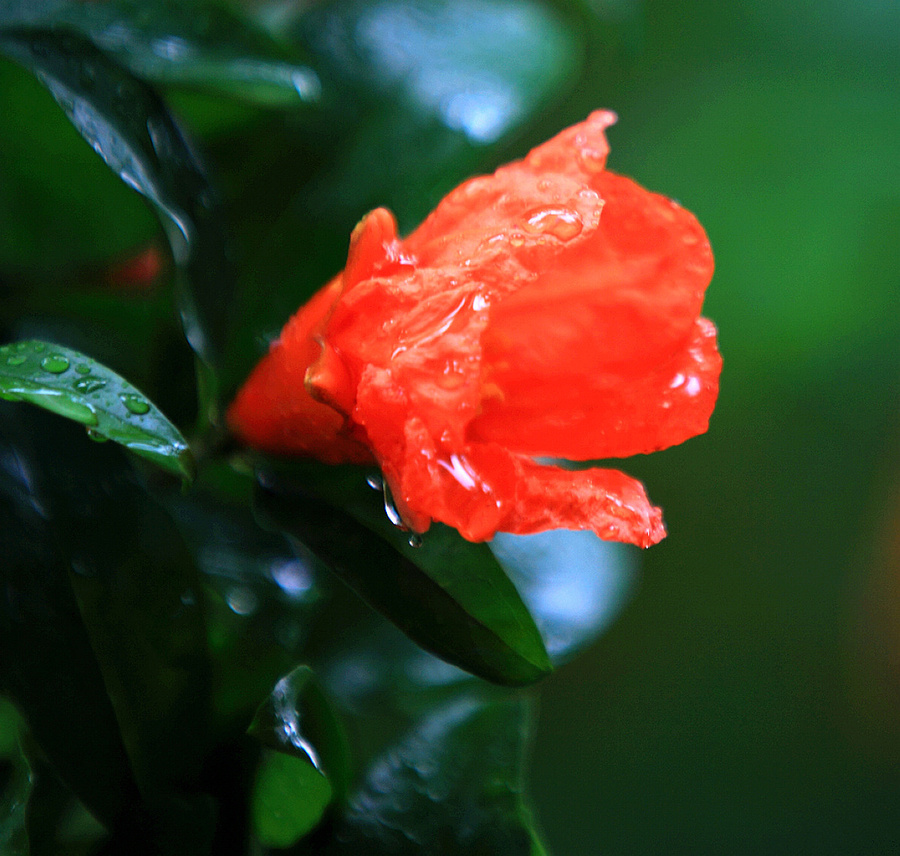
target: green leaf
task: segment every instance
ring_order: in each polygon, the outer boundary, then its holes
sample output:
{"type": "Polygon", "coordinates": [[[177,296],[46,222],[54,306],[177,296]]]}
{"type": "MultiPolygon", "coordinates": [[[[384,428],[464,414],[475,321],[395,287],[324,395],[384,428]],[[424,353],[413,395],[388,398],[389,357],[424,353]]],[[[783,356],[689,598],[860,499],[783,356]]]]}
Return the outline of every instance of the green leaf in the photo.
{"type": "Polygon", "coordinates": [[[423,856],[502,854],[506,856],[535,856],[544,852],[522,797],[524,766],[532,717],[529,702],[524,698],[489,699],[472,695],[459,697],[431,713],[372,763],[361,789],[352,797],[340,829],[338,853],[364,856],[387,853],[423,856]]]}
{"type": "Polygon", "coordinates": [[[323,597],[317,569],[305,558],[296,556],[284,535],[262,531],[247,509],[222,504],[194,493],[167,497],[166,504],[191,552],[204,580],[202,595],[214,675],[214,709],[222,727],[243,730],[261,700],[270,693],[273,685],[301,659],[315,610],[323,597]]]}
{"type": "Polygon", "coordinates": [[[314,678],[312,670],[306,666],[299,666],[277,682],[271,694],[259,708],[247,732],[270,749],[299,758],[327,777],[337,799],[341,799],[346,793],[349,782],[349,749],[346,737],[339,722],[314,678]]]}
{"type": "Polygon", "coordinates": [[[4,546],[4,560],[0,567],[0,689],[13,700],[25,719],[30,732],[58,776],[98,819],[110,827],[135,814],[138,794],[116,719],[93,650],[67,577],[68,565],[55,545],[44,502],[35,492],[37,456],[32,442],[38,434],[48,430],[58,433],[58,425],[48,426],[39,413],[14,415],[9,405],[0,405],[0,541],[4,546]]]}
{"type": "MultiPolygon", "coordinates": [[[[137,480],[124,452],[114,445],[89,444],[77,454],[72,453],[72,439],[80,434],[75,426],[57,423],[35,410],[30,418],[32,450],[29,481],[36,502],[52,524],[47,534],[60,556],[59,582],[74,599],[104,684],[104,700],[116,714],[112,733],[121,734],[138,787],[154,819],[153,837],[161,842],[183,838],[198,845],[210,830],[209,798],[199,793],[201,775],[210,745],[211,676],[199,590],[199,576],[172,520],[137,480]]],[[[102,770],[93,769],[93,776],[102,781],[102,770]]]]}
{"type": "Polygon", "coordinates": [[[516,590],[486,545],[467,542],[454,530],[437,524],[431,528],[417,548],[387,518],[380,494],[368,488],[362,468],[308,465],[294,467],[294,474],[302,473],[308,492],[289,495],[262,490],[259,495],[259,507],[271,521],[300,540],[352,588],[426,650],[481,677],[502,684],[518,685],[532,683],[547,674],[551,668],[544,645],[532,618],[516,590]]]}
{"type": "Polygon", "coordinates": [[[197,158],[159,96],[86,39],[74,33],[34,29],[0,29],[0,50],[29,70],[46,86],[78,131],[118,176],[129,186],[148,199],[160,215],[167,232],[176,263],[185,271],[188,283],[179,293],[185,334],[194,350],[208,363],[218,362],[228,322],[233,271],[227,257],[224,230],[215,198],[197,158]]]}
{"type": "Polygon", "coordinates": [[[331,801],[343,801],[347,791],[350,774],[348,742],[341,726],[316,682],[311,669],[302,665],[278,681],[271,694],[258,710],[248,732],[271,751],[264,752],[254,786],[252,805],[255,833],[265,846],[284,847],[292,845],[317,825],[331,801]]]}
{"type": "Polygon", "coordinates": [[[251,800],[251,810],[254,832],[259,841],[266,847],[285,848],[295,844],[318,824],[332,799],[332,789],[328,778],[300,758],[279,752],[267,751],[263,755],[254,785],[251,800]]]}
{"type": "Polygon", "coordinates": [[[4,793],[0,794],[0,852],[6,856],[29,856],[30,848],[27,827],[27,807],[34,785],[34,781],[31,769],[23,753],[19,752],[14,762],[13,773],[4,793]]]}
{"type": "Polygon", "coordinates": [[[107,0],[101,3],[85,3],[80,0],[6,0],[0,4],[0,27],[64,28],[81,33],[137,76],[156,83],[201,88],[269,107],[293,107],[317,103],[321,95],[321,80],[303,56],[279,42],[223,4],[196,0],[159,0],[149,3],[138,0],[107,0]]]}
{"type": "Polygon", "coordinates": [[[156,218],[141,198],[124,185],[87,146],[49,94],[29,72],[0,55],[0,115],[17,117],[15,121],[0,124],[0,264],[11,285],[18,286],[23,298],[33,300],[36,293],[51,292],[58,296],[72,290],[71,276],[59,276],[60,269],[70,271],[85,265],[102,265],[128,256],[135,248],[153,239],[159,230],[156,218]],[[26,284],[17,280],[28,276],[26,284]]]}
{"type": "Polygon", "coordinates": [[[148,400],[134,387],[114,372],[76,351],[50,343],[31,340],[0,346],[0,398],[31,403],[85,425],[93,439],[112,440],[184,479],[193,477],[194,464],[190,449],[178,429],[148,400]]]}

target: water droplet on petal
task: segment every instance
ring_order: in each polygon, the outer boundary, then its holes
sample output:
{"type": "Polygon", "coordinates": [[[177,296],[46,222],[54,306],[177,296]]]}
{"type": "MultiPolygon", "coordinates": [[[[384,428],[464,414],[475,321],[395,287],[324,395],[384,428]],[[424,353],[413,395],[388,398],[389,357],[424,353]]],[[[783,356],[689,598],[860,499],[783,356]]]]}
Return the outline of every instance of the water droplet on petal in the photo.
{"type": "Polygon", "coordinates": [[[6,359],[6,364],[13,367],[21,365],[26,362],[26,356],[19,354],[15,354],[10,356],[6,359]]]}
{"type": "Polygon", "coordinates": [[[149,412],[150,406],[148,402],[141,396],[131,393],[124,393],[119,396],[121,400],[130,413],[137,415],[143,415],[149,412]]]}
{"type": "Polygon", "coordinates": [[[75,366],[75,370],[78,374],[85,375],[90,373],[91,369],[87,364],[79,364],[75,366]]]}
{"type": "Polygon", "coordinates": [[[45,347],[45,345],[41,342],[36,342],[34,345],[34,351],[39,353],[44,351],[45,347]]]}
{"type": "Polygon", "coordinates": [[[583,225],[580,215],[574,210],[562,206],[542,208],[537,210],[528,215],[523,227],[533,234],[547,234],[564,241],[571,240],[581,233],[583,225]]]}
{"type": "Polygon", "coordinates": [[[107,437],[95,429],[87,428],[86,431],[88,438],[95,442],[99,443],[103,443],[108,441],[108,437],[107,437]]]}
{"type": "Polygon", "coordinates": [[[596,174],[602,172],[605,168],[607,156],[607,152],[586,147],[579,150],[578,155],[579,162],[585,171],[591,174],[596,174]]]}

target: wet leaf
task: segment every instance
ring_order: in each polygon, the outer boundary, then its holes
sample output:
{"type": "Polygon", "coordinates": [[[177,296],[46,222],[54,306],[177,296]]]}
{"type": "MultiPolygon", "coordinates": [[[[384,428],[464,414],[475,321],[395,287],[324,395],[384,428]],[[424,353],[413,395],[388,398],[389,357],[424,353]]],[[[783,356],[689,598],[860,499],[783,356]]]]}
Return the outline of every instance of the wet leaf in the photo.
{"type": "Polygon", "coordinates": [[[72,454],[72,440],[80,434],[74,426],[54,424],[43,413],[31,412],[34,455],[31,473],[34,494],[49,522],[49,535],[63,562],[61,581],[73,594],[101,675],[138,785],[154,820],[153,835],[162,842],[183,837],[199,846],[209,830],[209,799],[199,793],[201,772],[210,743],[211,678],[196,570],[173,522],[135,477],[126,455],[117,446],[89,444],[77,454],[72,454]]]}
{"type": "Polygon", "coordinates": [[[31,340],[0,346],[0,397],[13,401],[28,402],[87,426],[90,437],[96,440],[112,440],[182,478],[192,478],[194,465],[190,449],[178,429],[138,390],[114,372],[79,352],[50,343],[31,340]]]}
{"type": "Polygon", "coordinates": [[[155,217],[142,200],[113,175],[79,135],[51,97],[27,70],[0,55],[0,115],[15,116],[17,120],[0,123],[0,189],[0,266],[27,299],[33,300],[36,293],[67,294],[73,287],[69,277],[60,276],[59,271],[90,265],[102,265],[111,258],[122,258],[140,244],[154,238],[159,229],[155,217]],[[27,283],[15,282],[20,275],[27,283]]]}
{"type": "Polygon", "coordinates": [[[277,682],[268,699],[259,707],[247,732],[270,749],[290,755],[304,761],[328,779],[336,798],[341,799],[346,793],[349,781],[349,752],[346,737],[339,722],[314,678],[312,670],[306,666],[299,666],[277,682]]]}
{"type": "Polygon", "coordinates": [[[81,33],[137,76],[157,83],[201,88],[267,106],[292,107],[317,103],[321,93],[321,81],[306,59],[286,47],[223,4],[196,0],[165,0],[149,3],[132,0],[107,0],[101,3],[86,3],[79,0],[8,0],[0,5],[0,27],[64,28],[81,33]]]}
{"type": "Polygon", "coordinates": [[[531,722],[530,704],[523,698],[493,700],[471,695],[457,698],[431,713],[372,763],[361,788],[351,799],[339,832],[339,854],[415,854],[421,856],[500,854],[507,856],[535,856],[544,852],[522,798],[523,767],[531,722]]]}
{"type": "Polygon", "coordinates": [[[0,51],[24,66],[48,89],[78,131],[111,168],[129,187],[147,198],[159,214],[167,232],[176,263],[184,271],[187,283],[179,292],[184,330],[193,350],[209,363],[218,362],[227,326],[233,273],[227,257],[223,225],[215,198],[198,159],[157,93],[95,47],[89,40],[74,33],[35,29],[0,29],[0,51]]]}
{"type": "Polygon", "coordinates": [[[525,605],[486,545],[467,542],[452,529],[436,524],[425,535],[420,546],[410,546],[408,533],[401,532],[387,520],[381,495],[366,485],[364,470],[351,467],[337,468],[311,464],[295,467],[294,474],[304,472],[306,493],[280,494],[264,490],[258,495],[260,509],[272,522],[301,541],[352,588],[426,650],[485,679],[504,684],[518,685],[532,683],[550,672],[550,663],[539,633],[525,605]]]}
{"type": "Polygon", "coordinates": [[[113,826],[134,814],[138,795],[112,706],[67,576],[68,566],[55,544],[44,501],[36,494],[38,474],[33,440],[41,421],[16,412],[8,405],[0,405],[0,529],[5,557],[0,569],[0,691],[13,700],[23,715],[32,735],[58,776],[104,824],[113,826]]]}

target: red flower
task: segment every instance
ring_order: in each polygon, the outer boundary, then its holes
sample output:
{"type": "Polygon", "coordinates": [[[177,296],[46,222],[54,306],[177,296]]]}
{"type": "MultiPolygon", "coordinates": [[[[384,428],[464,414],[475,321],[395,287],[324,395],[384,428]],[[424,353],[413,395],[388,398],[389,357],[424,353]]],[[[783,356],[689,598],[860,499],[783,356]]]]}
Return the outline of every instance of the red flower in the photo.
{"type": "Polygon", "coordinates": [[[435,519],[457,528],[466,539],[480,542],[500,531],[524,534],[552,528],[591,529],[602,538],[649,546],[665,537],[660,510],[650,505],[641,483],[612,469],[569,470],[536,462],[538,457],[588,460],[654,452],[705,431],[716,399],[721,364],[712,323],[698,315],[714,266],[706,234],[692,215],[672,201],[606,170],[606,129],[616,118],[611,112],[598,112],[491,176],[474,178],[452,191],[408,239],[398,240],[393,215],[381,208],[369,213],[353,231],[346,269],[299,310],[250,377],[229,411],[230,424],[242,440],[265,451],[313,456],[328,462],[378,462],[405,523],[420,533],[435,519]]]}

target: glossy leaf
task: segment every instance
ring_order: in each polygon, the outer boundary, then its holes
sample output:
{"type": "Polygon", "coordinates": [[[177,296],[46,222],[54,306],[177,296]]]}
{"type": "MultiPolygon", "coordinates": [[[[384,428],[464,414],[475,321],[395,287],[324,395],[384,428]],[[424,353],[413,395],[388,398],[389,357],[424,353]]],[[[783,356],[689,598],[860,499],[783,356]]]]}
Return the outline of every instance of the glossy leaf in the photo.
{"type": "MultiPolygon", "coordinates": [[[[210,743],[211,677],[199,591],[200,578],[172,520],[135,479],[122,453],[114,447],[89,445],[80,455],[70,455],[65,436],[44,439],[40,447],[43,461],[53,469],[43,477],[41,497],[54,520],[54,535],[72,571],[70,578],[84,623],[96,655],[142,791],[154,800],[165,800],[173,787],[186,791],[198,788],[204,755],[210,743]]],[[[166,815],[176,817],[174,807],[166,810],[166,815]]]]}
{"type": "Polygon", "coordinates": [[[33,437],[46,426],[37,413],[23,415],[7,405],[0,405],[0,528],[5,557],[0,569],[0,691],[9,696],[21,711],[33,737],[59,777],[103,823],[111,827],[134,815],[139,796],[107,691],[67,576],[67,563],[55,545],[44,502],[36,493],[38,475],[33,437]]]}
{"type": "Polygon", "coordinates": [[[339,833],[339,854],[413,854],[427,856],[499,853],[509,856],[535,856],[544,852],[522,799],[523,766],[532,713],[525,699],[488,700],[474,696],[462,696],[433,712],[371,764],[364,783],[351,800],[339,833]]]}
{"type": "Polygon", "coordinates": [[[0,28],[0,51],[30,70],[49,90],[78,131],[119,177],[154,206],[165,225],[176,263],[184,270],[188,284],[180,292],[183,325],[191,346],[207,362],[216,362],[222,346],[232,288],[232,270],[227,258],[223,226],[214,196],[197,158],[159,96],[80,35],[47,30],[0,28]]]}
{"type": "Polygon", "coordinates": [[[533,535],[519,536],[499,532],[489,544],[491,551],[516,586],[540,630],[553,664],[561,664],[595,640],[609,625],[628,600],[634,587],[637,563],[636,554],[632,547],[602,540],[589,531],[553,530],[533,535]]]}
{"type": "Polygon", "coordinates": [[[306,476],[305,487],[315,493],[278,494],[262,490],[258,506],[271,521],[300,540],[361,596],[391,620],[422,647],[445,660],[494,682],[514,685],[532,683],[549,672],[550,664],[541,637],[525,605],[485,544],[470,544],[449,528],[436,525],[425,535],[420,546],[410,546],[408,534],[398,530],[387,518],[380,493],[367,487],[363,470],[351,467],[327,468],[311,464],[301,468],[306,476]]]}
{"type": "Polygon", "coordinates": [[[289,107],[315,103],[322,92],[318,74],[294,51],[290,51],[223,4],[185,0],[166,0],[150,3],[127,0],[86,3],[75,0],[7,0],[0,4],[0,27],[64,28],[81,33],[137,76],[157,83],[198,87],[268,106],[289,107]]]}
{"type": "Polygon", "coordinates": [[[42,293],[64,294],[73,288],[69,277],[59,276],[59,271],[107,262],[111,258],[121,258],[143,242],[153,239],[158,231],[157,219],[144,202],[117,178],[85,143],[44,87],[25,69],[0,54],[0,115],[15,116],[17,120],[0,123],[0,147],[4,153],[0,165],[0,266],[13,282],[30,274],[20,291],[30,300],[42,293]]]}
{"type": "Polygon", "coordinates": [[[345,735],[328,702],[314,678],[312,670],[306,666],[299,666],[277,682],[268,699],[259,707],[247,732],[269,748],[303,760],[328,779],[337,798],[341,798],[345,795],[349,781],[349,752],[345,735]]]}
{"type": "Polygon", "coordinates": [[[184,478],[192,478],[194,465],[190,449],[178,429],[140,392],[116,373],[79,352],[50,343],[32,340],[0,346],[0,398],[31,403],[85,425],[93,439],[115,441],[131,451],[184,478]]]}

